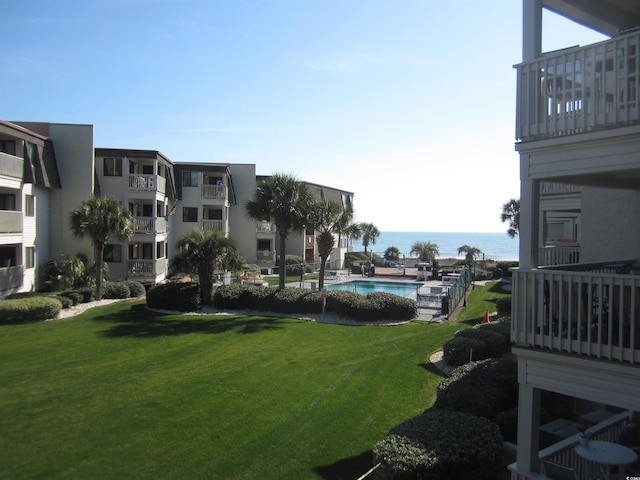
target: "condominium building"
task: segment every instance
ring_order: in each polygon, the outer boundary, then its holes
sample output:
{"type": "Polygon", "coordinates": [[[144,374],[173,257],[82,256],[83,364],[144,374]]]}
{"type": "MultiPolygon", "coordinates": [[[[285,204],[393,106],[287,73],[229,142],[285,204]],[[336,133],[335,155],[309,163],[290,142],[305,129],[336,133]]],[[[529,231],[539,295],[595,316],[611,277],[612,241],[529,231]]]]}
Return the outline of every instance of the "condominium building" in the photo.
{"type": "Polygon", "coordinates": [[[550,478],[542,475],[544,463],[559,464],[583,479],[593,470],[610,470],[578,454],[578,424],[585,424],[592,439],[617,442],[631,413],[640,410],[640,168],[640,3],[626,0],[523,0],[523,59],[517,68],[516,149],[520,154],[521,176],[520,221],[520,266],[513,274],[512,342],[518,361],[519,392],[517,461],[510,466],[513,479],[550,478]],[[545,8],[610,37],[605,41],[583,46],[571,44],[561,51],[542,52],[542,19],[545,8]],[[572,418],[552,419],[566,426],[554,430],[544,419],[542,403],[551,394],[573,401],[572,418]]]}
{"type": "MultiPolygon", "coordinates": [[[[69,213],[92,195],[104,195],[118,200],[133,215],[133,235],[127,240],[112,238],[105,249],[104,257],[109,266],[109,278],[113,280],[132,280],[151,285],[164,281],[170,273],[170,261],[180,236],[195,228],[218,231],[235,242],[247,263],[257,265],[266,272],[272,272],[276,266],[277,236],[275,226],[270,220],[256,221],[246,215],[245,204],[254,194],[259,178],[254,164],[200,163],[176,163],[158,151],[94,147],[94,127],[90,125],[0,121],[0,299],[13,292],[30,291],[42,288],[41,267],[48,262],[61,260],[66,256],[82,253],[93,259],[94,252],[90,240],[74,238],[69,229],[69,213]]],[[[295,232],[288,238],[287,253],[303,256],[310,262],[318,260],[313,232],[295,232]]],[[[308,185],[319,197],[340,200],[345,207],[353,204],[353,193],[315,184],[308,185]]],[[[332,254],[332,266],[342,268],[346,249],[344,239],[332,254]]]]}

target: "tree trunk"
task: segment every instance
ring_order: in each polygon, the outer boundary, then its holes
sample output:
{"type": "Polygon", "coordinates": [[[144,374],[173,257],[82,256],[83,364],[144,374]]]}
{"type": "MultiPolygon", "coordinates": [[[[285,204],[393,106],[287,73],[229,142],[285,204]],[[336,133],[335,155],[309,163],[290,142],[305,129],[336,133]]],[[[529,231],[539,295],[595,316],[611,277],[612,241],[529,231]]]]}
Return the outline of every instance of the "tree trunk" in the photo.
{"type": "Polygon", "coordinates": [[[95,261],[96,269],[96,285],[95,298],[97,302],[102,299],[103,270],[103,260],[104,244],[99,244],[95,246],[96,257],[95,261]]]}
{"type": "Polygon", "coordinates": [[[324,287],[324,276],[326,265],[326,263],[328,256],[324,256],[320,256],[321,261],[318,281],[319,279],[319,288],[321,291],[324,287]]]}
{"type": "Polygon", "coordinates": [[[200,294],[201,302],[202,306],[207,306],[211,304],[212,299],[213,277],[213,262],[209,262],[205,261],[200,265],[199,272],[199,279],[201,291],[200,294]]]}
{"type": "Polygon", "coordinates": [[[285,287],[286,268],[285,267],[285,256],[286,258],[285,251],[286,251],[285,246],[287,235],[283,233],[280,233],[279,252],[278,251],[279,259],[279,289],[284,289],[285,287]]]}

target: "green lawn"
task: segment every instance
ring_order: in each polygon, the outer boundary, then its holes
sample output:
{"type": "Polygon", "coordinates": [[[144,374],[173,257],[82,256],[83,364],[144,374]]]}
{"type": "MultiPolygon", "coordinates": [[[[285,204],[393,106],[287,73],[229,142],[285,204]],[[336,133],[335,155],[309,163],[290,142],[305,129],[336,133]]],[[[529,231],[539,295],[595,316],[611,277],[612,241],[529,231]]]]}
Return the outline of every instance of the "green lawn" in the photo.
{"type": "Polygon", "coordinates": [[[428,358],[462,326],[457,320],[438,324],[415,323],[391,327],[354,327],[325,324],[275,317],[161,315],[146,311],[142,302],[126,302],[93,309],[75,318],[25,325],[0,326],[0,478],[5,479],[205,479],[356,479],[370,467],[370,448],[393,426],[430,406],[440,377],[428,364],[428,358]]]}

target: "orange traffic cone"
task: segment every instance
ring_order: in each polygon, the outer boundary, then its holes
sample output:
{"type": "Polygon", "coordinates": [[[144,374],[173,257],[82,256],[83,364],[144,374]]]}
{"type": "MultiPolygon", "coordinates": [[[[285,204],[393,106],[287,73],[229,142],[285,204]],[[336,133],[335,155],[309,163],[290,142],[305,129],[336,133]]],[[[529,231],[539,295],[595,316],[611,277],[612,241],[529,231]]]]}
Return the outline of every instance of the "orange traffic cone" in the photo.
{"type": "Polygon", "coordinates": [[[489,317],[488,310],[485,310],[484,319],[483,317],[482,324],[489,323],[489,317]]]}

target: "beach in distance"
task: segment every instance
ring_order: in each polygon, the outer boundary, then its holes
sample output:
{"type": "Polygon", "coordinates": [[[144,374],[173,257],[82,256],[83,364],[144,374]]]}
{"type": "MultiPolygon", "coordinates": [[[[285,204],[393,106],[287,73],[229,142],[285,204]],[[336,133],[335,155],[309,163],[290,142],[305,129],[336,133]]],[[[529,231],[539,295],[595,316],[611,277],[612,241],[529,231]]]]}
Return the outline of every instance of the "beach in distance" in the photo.
{"type": "MultiPolygon", "coordinates": [[[[439,258],[461,258],[465,255],[458,254],[458,248],[464,245],[468,245],[480,249],[484,254],[485,259],[509,261],[510,260],[517,261],[519,257],[519,239],[509,237],[506,232],[489,233],[477,232],[402,232],[382,231],[375,244],[369,245],[368,250],[382,256],[387,248],[393,246],[399,249],[401,255],[409,257],[412,245],[416,242],[431,242],[437,244],[439,249],[439,258]]],[[[353,241],[354,251],[363,251],[362,239],[353,241]]],[[[476,258],[481,259],[482,253],[476,258]]]]}

